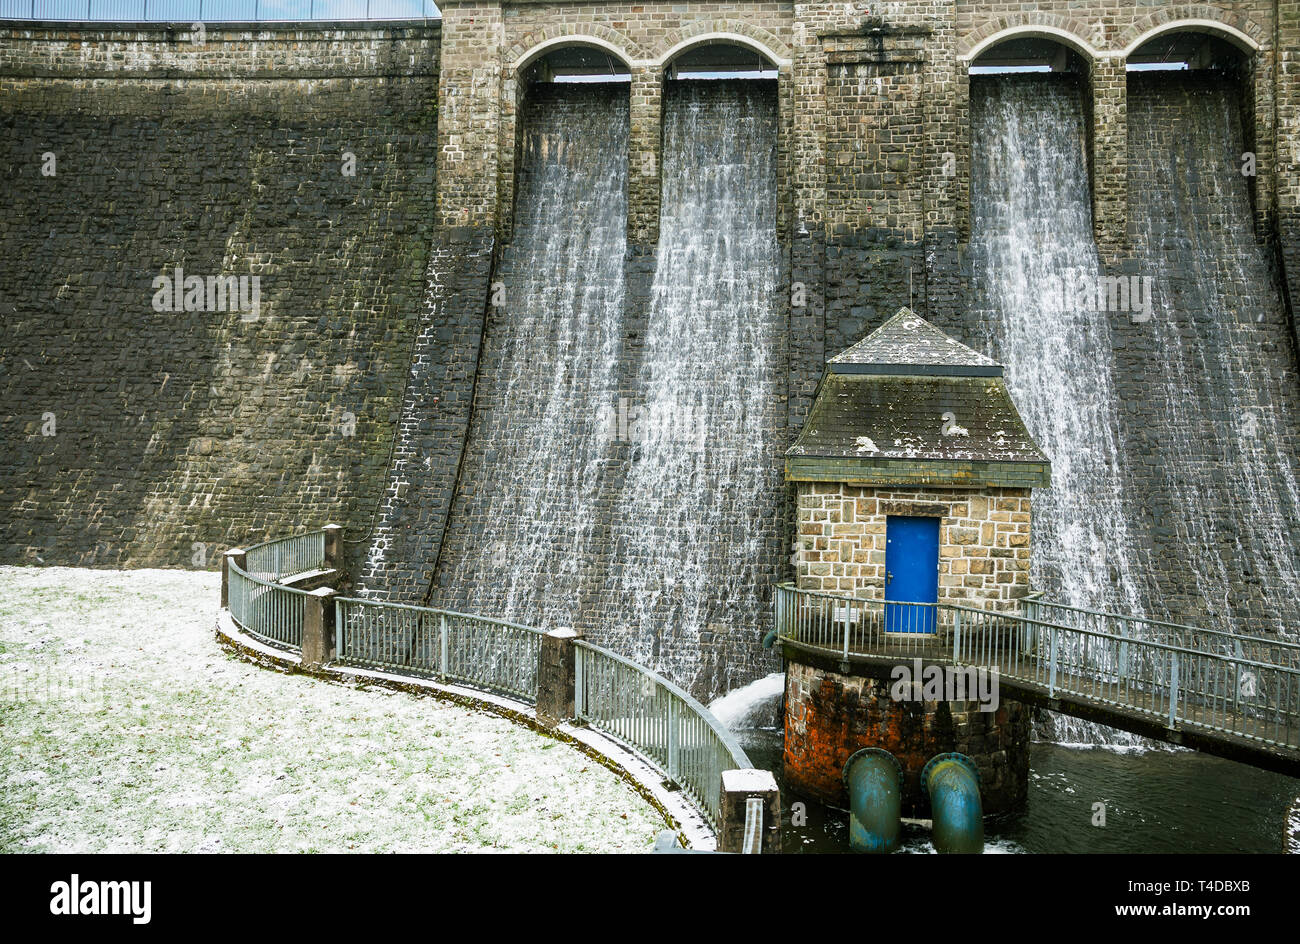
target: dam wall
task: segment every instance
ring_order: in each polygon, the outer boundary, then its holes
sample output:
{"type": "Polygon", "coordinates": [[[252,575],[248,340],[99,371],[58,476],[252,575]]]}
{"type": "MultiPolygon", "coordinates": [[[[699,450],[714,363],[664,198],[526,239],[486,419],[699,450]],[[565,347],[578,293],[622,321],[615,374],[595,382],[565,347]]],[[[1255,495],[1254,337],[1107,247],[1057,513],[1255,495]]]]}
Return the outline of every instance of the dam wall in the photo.
{"type": "Polygon", "coordinates": [[[1295,303],[1300,281],[1300,1],[1178,4],[1133,0],[1082,13],[1078,4],[905,0],[877,3],[448,0],[441,22],[207,25],[198,43],[190,26],[6,23],[0,31],[0,98],[9,221],[0,231],[0,560],[121,566],[214,566],[220,548],[333,521],[344,525],[357,590],[398,602],[467,607],[491,616],[576,626],[707,697],[772,669],[758,648],[772,581],[787,577],[796,534],[778,456],[802,426],[826,361],[907,305],[956,339],[1006,358],[1011,384],[1046,350],[1075,373],[1058,389],[1047,370],[1035,382],[1065,497],[1035,583],[1060,593],[1072,567],[1080,605],[1133,606],[1152,616],[1278,631],[1296,624],[1295,456],[1299,453],[1295,303]],[[1015,272],[989,248],[1032,229],[986,212],[1001,205],[1032,214],[1056,183],[985,165],[972,148],[1007,135],[1003,120],[1042,143],[1068,181],[1070,256],[1059,265],[1157,282],[1151,318],[1104,311],[1068,331],[1007,287],[1055,272],[1043,263],[1015,272]],[[260,277],[259,311],[154,310],[157,277],[184,274],[260,277]],[[1050,94],[997,92],[971,66],[1015,42],[1053,43],[1063,57],[1050,94]],[[674,72],[683,57],[718,44],[742,49],[766,70],[732,101],[691,90],[674,72]],[[1126,72],[1130,58],[1189,34],[1212,38],[1240,58],[1234,72],[1126,72]],[[702,402],[708,456],[682,451],[666,432],[627,436],[627,410],[678,412],[702,402]],[[534,78],[550,54],[576,48],[598,58],[618,80],[575,94],[534,78]],[[770,196],[710,216],[703,169],[729,167],[729,186],[770,196]],[[731,274],[684,263],[706,233],[724,233],[731,274]],[[1100,506],[1125,515],[1125,529],[1071,535],[1067,518],[1100,506]],[[1105,372],[1104,410],[1086,404],[1092,370],[1105,372]],[[743,121],[761,164],[725,139],[743,121]],[[719,312],[729,316],[703,341],[692,332],[719,312]],[[1071,409],[1052,411],[1047,390],[1072,396],[1071,409]]]}
{"type": "Polygon", "coordinates": [[[8,24],[0,32],[0,148],[4,148],[6,218],[0,239],[0,558],[12,562],[180,567],[217,566],[222,549],[337,520],[354,536],[365,533],[387,478],[390,450],[422,302],[433,224],[439,33],[438,25],[208,28],[200,43],[188,27],[8,24]],[[259,277],[258,310],[156,310],[154,279],[188,275],[259,277]]]}

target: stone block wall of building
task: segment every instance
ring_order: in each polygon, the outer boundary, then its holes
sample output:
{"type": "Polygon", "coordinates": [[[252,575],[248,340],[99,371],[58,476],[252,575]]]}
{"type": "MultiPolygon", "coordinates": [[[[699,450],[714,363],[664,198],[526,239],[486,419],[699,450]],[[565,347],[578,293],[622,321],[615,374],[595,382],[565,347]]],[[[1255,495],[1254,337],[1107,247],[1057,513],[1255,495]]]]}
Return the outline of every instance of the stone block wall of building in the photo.
{"type": "Polygon", "coordinates": [[[1032,502],[1029,490],[1018,488],[958,489],[921,489],[798,482],[796,579],[799,588],[870,599],[884,599],[887,519],[892,515],[940,518],[939,601],[985,608],[1009,607],[1029,590],[1032,502]]]}

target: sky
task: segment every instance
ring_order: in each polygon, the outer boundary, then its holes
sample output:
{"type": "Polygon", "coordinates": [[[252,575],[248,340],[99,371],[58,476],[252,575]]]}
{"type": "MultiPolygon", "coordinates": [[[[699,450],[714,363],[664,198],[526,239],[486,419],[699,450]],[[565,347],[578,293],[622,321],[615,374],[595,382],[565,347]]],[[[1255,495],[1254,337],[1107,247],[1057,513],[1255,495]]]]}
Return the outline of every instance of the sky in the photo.
{"type": "Polygon", "coordinates": [[[18,18],[127,21],[208,22],[266,20],[414,19],[440,16],[434,0],[0,0],[0,19],[18,18]]]}

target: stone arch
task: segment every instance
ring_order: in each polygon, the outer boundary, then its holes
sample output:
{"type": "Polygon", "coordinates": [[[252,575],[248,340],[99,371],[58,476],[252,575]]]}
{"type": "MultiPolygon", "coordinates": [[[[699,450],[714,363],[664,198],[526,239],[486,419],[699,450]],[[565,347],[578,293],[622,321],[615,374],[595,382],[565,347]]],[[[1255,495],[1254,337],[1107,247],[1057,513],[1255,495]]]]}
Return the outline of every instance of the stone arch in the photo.
{"type": "Polygon", "coordinates": [[[666,65],[668,61],[683,52],[696,46],[719,42],[734,43],[754,50],[767,58],[778,68],[788,67],[792,59],[792,51],[788,45],[770,31],[743,21],[731,20],[698,20],[666,35],[656,46],[649,58],[659,66],[666,65]]]}
{"type": "Polygon", "coordinates": [[[603,50],[620,60],[630,71],[633,63],[643,58],[640,47],[629,37],[611,28],[596,24],[587,24],[579,26],[547,26],[525,35],[506,52],[507,67],[510,75],[517,76],[538,58],[550,51],[565,46],[587,46],[603,50]]]}
{"type": "Polygon", "coordinates": [[[1042,38],[1054,40],[1074,50],[1090,62],[1102,55],[1086,38],[1094,28],[1081,19],[1043,12],[1031,12],[996,18],[965,35],[958,43],[958,59],[971,61],[993,46],[1007,40],[1021,38],[1042,38]]]}
{"type": "Polygon", "coordinates": [[[1258,52],[1267,41],[1267,31],[1242,14],[1202,4],[1160,8],[1119,33],[1117,43],[1126,58],[1149,40],[1164,33],[1181,31],[1209,33],[1230,42],[1249,57],[1258,52]]]}

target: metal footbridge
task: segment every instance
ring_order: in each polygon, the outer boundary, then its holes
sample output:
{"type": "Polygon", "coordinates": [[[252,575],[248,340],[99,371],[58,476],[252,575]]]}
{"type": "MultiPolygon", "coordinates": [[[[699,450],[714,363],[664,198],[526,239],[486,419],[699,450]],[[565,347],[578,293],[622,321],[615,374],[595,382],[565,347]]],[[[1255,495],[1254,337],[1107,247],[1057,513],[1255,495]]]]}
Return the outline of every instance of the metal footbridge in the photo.
{"type": "Polygon", "coordinates": [[[785,583],[774,588],[775,633],[788,659],[885,679],[899,664],[932,664],[996,672],[1000,692],[1008,698],[1300,778],[1300,643],[1278,638],[1249,636],[1055,604],[1034,596],[1012,602],[1006,612],[942,603],[898,603],[807,591],[785,583]]]}

